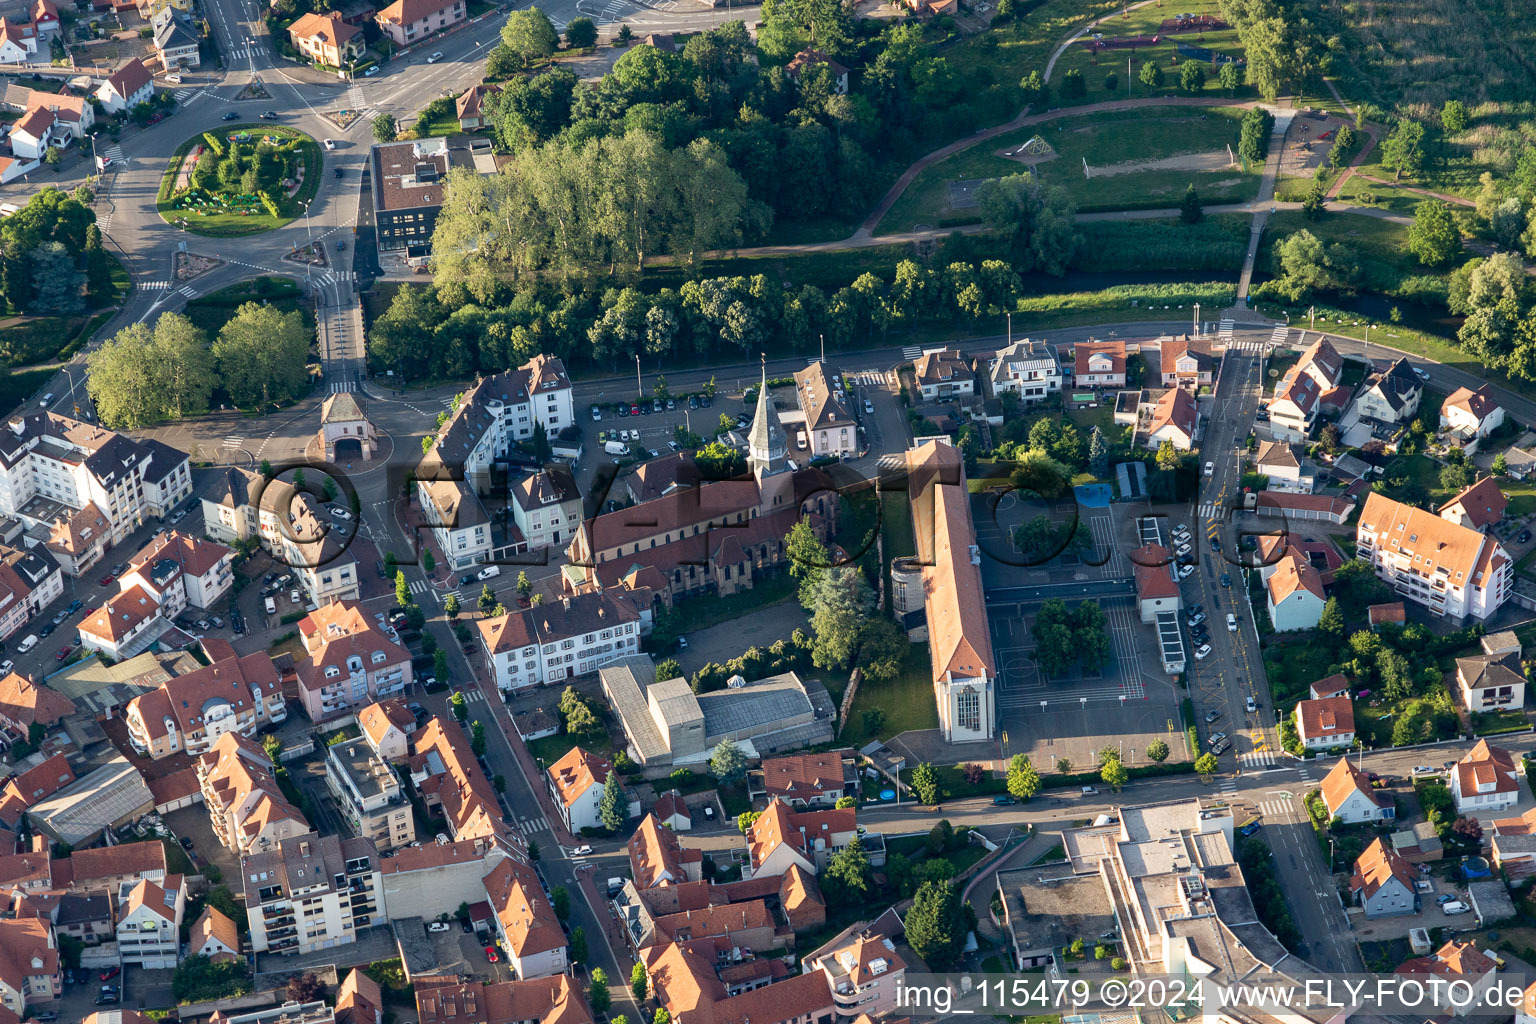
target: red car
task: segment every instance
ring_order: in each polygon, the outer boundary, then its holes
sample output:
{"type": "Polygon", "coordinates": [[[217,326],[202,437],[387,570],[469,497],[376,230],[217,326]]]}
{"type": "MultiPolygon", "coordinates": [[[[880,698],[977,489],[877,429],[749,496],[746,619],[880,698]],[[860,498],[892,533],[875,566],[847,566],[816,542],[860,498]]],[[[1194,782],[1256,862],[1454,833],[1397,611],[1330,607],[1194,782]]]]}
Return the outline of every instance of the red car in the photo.
{"type": "Polygon", "coordinates": [[[56,661],[63,661],[72,654],[75,648],[75,643],[71,642],[60,649],[56,656],[56,661]]]}
{"type": "Polygon", "coordinates": [[[494,963],[499,962],[499,956],[495,946],[486,946],[484,950],[489,962],[494,963]]]}
{"type": "Polygon", "coordinates": [[[630,415],[635,416],[640,416],[640,410],[638,405],[633,405],[630,411],[630,415]]]}
{"type": "Polygon", "coordinates": [[[98,979],[103,982],[109,981],[120,973],[120,967],[115,966],[101,972],[98,979]]]}
{"type": "Polygon", "coordinates": [[[110,573],[99,580],[99,585],[106,587],[111,585],[115,581],[116,577],[115,575],[110,573]]]}

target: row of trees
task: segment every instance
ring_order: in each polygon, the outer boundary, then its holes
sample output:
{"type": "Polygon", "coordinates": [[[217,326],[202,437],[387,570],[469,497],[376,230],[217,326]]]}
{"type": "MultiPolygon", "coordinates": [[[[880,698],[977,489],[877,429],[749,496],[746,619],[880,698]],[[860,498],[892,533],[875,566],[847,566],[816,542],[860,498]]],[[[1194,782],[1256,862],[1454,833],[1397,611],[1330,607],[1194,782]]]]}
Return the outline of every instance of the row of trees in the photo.
{"type": "Polygon", "coordinates": [[[303,393],[308,384],[307,359],[312,335],[299,311],[284,312],[272,306],[251,302],[241,305],[210,346],[205,334],[183,314],[163,313],[152,328],[144,322],[128,325],[107,341],[88,359],[87,389],[103,424],[114,429],[129,429],[207,412],[215,389],[221,389],[236,406],[251,407],[292,399],[303,393]]]}
{"type": "MultiPolygon", "coordinates": [[[[106,253],[94,213],[89,207],[90,195],[84,188],[68,194],[50,185],[36,194],[21,209],[0,221],[0,306],[12,312],[39,315],[74,314],[110,298],[112,258],[106,253]]],[[[0,355],[14,361],[25,356],[0,339],[0,355]]]]}

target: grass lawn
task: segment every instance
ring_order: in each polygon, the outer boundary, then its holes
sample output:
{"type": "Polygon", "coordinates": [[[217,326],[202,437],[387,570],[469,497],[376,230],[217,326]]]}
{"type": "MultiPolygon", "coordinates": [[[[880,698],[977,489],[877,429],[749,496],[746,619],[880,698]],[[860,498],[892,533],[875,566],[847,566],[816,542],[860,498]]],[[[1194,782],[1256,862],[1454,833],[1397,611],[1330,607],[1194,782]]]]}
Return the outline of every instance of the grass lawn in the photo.
{"type": "Polygon", "coordinates": [[[58,372],[56,368],[45,367],[23,371],[10,373],[0,377],[0,410],[8,412],[22,403],[41,387],[58,372]]]}
{"type": "MultiPolygon", "coordinates": [[[[1519,516],[1536,512],[1536,480],[1518,480],[1512,477],[1500,477],[1499,488],[1509,499],[1508,515],[1519,516]]],[[[1525,564],[1525,558],[1521,558],[1521,564],[1525,564]]]]}
{"type": "MultiPolygon", "coordinates": [[[[202,140],[200,135],[187,140],[176,150],[162,180],[157,207],[162,219],[191,233],[216,237],[242,236],[272,230],[290,223],[304,212],[304,207],[316,194],[323,169],[323,158],[319,143],[305,133],[290,128],[265,124],[234,124],[209,131],[225,142],[235,135],[243,145],[252,145],[264,138],[296,139],[303,168],[303,180],[291,198],[284,191],[278,198],[279,216],[273,216],[263,203],[257,201],[245,212],[211,208],[216,211],[199,215],[196,208],[178,204],[188,193],[171,194],[184,157],[202,140]]],[[[217,158],[206,147],[204,158],[217,158]]],[[[225,193],[214,193],[215,199],[225,193]]]]}
{"type": "Polygon", "coordinates": [[[896,679],[885,683],[864,682],[860,687],[852,705],[848,723],[839,738],[840,744],[858,747],[874,738],[887,739],[905,731],[938,728],[938,719],[933,690],[928,644],[912,644],[908,650],[900,673],[896,679]],[[877,708],[885,713],[885,720],[876,735],[868,734],[864,728],[863,713],[877,708]]]}
{"type": "Polygon", "coordinates": [[[304,316],[306,326],[313,330],[315,322],[313,308],[303,297],[298,285],[289,279],[268,277],[247,280],[189,301],[185,310],[186,315],[212,339],[233,316],[240,305],[247,302],[264,302],[285,313],[297,310],[304,316]]]}
{"type": "Polygon", "coordinates": [[[988,771],[977,784],[973,785],[967,782],[959,765],[934,767],[939,778],[942,792],[946,798],[956,799],[975,796],[993,796],[1007,794],[1006,777],[995,777],[988,771]]]}
{"type": "Polygon", "coordinates": [[[1194,184],[1205,204],[1239,201],[1255,196],[1260,175],[1226,167],[1215,170],[1147,170],[1086,178],[1083,163],[1096,168],[1135,161],[1153,160],[1188,154],[1224,153],[1228,144],[1236,145],[1241,110],[1228,107],[1155,107],[1141,110],[1065,116],[1042,124],[1029,126],[953,155],[921,172],[882,220],[875,233],[912,230],[919,222],[934,225],[956,216],[979,220],[979,211],[972,209],[952,210],[947,187],[952,180],[994,178],[1032,170],[1042,181],[1068,188],[1082,211],[1176,207],[1187,185],[1194,184]],[[1018,147],[1038,133],[1056,150],[1057,158],[1030,167],[1000,154],[1018,147]]]}
{"type": "Polygon", "coordinates": [[[1529,727],[1530,721],[1525,712],[1519,708],[1494,712],[1478,712],[1472,714],[1473,732],[1478,735],[1492,735],[1523,730],[1529,727]]]}
{"type": "Polygon", "coordinates": [[[1264,652],[1265,667],[1272,695],[1278,708],[1288,708],[1298,700],[1306,698],[1309,684],[1326,676],[1337,652],[1332,646],[1307,642],[1271,642],[1264,652]]]}
{"type": "Polygon", "coordinates": [[[451,111],[449,115],[434,121],[424,122],[418,121],[413,125],[411,132],[414,138],[421,139],[433,137],[442,137],[464,133],[456,114],[451,111]]]}

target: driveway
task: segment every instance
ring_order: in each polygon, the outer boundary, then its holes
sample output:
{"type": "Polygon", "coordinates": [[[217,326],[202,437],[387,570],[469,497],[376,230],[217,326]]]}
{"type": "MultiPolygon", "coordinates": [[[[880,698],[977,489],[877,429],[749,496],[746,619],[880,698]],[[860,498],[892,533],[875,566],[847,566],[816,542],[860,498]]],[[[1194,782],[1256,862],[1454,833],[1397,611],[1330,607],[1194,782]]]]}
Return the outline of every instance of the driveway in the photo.
{"type": "Polygon", "coordinates": [[[724,663],[740,655],[752,646],[766,647],[781,639],[787,640],[796,628],[808,628],[808,616],[796,599],[792,598],[750,612],[743,616],[687,635],[688,648],[674,654],[685,674],[690,676],[709,662],[724,663]]]}

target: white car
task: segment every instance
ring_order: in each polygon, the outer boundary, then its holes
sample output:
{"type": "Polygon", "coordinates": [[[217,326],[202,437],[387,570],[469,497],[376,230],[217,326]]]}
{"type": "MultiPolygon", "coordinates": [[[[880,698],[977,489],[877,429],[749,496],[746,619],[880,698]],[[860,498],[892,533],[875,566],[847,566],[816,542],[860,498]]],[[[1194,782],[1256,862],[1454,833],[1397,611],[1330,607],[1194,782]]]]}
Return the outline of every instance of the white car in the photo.
{"type": "Polygon", "coordinates": [[[583,845],[574,848],[572,852],[574,856],[582,856],[592,854],[592,847],[589,845],[583,845]]]}
{"type": "Polygon", "coordinates": [[[688,643],[687,638],[683,636],[679,636],[677,639],[678,647],[685,650],[688,649],[688,643]]]}
{"type": "Polygon", "coordinates": [[[290,601],[295,604],[301,603],[301,595],[299,589],[294,589],[290,591],[290,601]]]}
{"type": "Polygon", "coordinates": [[[1179,580],[1187,579],[1195,570],[1195,566],[1191,564],[1185,564],[1179,570],[1179,580]]]}
{"type": "Polygon", "coordinates": [[[443,54],[441,51],[437,51],[428,56],[426,62],[430,64],[435,64],[443,59],[443,54]]]}
{"type": "Polygon", "coordinates": [[[1204,466],[1203,475],[1208,478],[1213,476],[1214,472],[1214,462],[1206,462],[1204,466]]]}
{"type": "Polygon", "coordinates": [[[1245,710],[1249,713],[1253,713],[1257,711],[1257,704],[1253,696],[1248,696],[1245,700],[1245,710]]]}
{"type": "Polygon", "coordinates": [[[476,579],[482,581],[490,579],[499,576],[501,572],[501,567],[497,565],[493,565],[480,570],[476,575],[476,579]]]}
{"type": "Polygon", "coordinates": [[[1228,613],[1226,616],[1226,621],[1228,632],[1237,632],[1237,621],[1233,613],[1228,613]]]}
{"type": "Polygon", "coordinates": [[[0,676],[8,675],[14,669],[14,661],[7,659],[0,663],[0,676]]]}
{"type": "Polygon", "coordinates": [[[1419,377],[1421,381],[1428,382],[1432,379],[1428,372],[1417,366],[1413,366],[1412,369],[1415,375],[1419,377]]]}
{"type": "Polygon", "coordinates": [[[445,922],[432,922],[428,927],[429,932],[440,933],[445,933],[451,931],[451,926],[445,922]]]}
{"type": "Polygon", "coordinates": [[[1212,649],[1209,644],[1203,644],[1195,652],[1195,656],[1196,660],[1203,660],[1210,655],[1212,649]]]}
{"type": "Polygon", "coordinates": [[[324,146],[327,151],[334,151],[336,147],[336,144],[334,140],[330,138],[326,138],[322,141],[324,146]]]}
{"type": "Polygon", "coordinates": [[[872,401],[866,399],[863,404],[865,414],[870,415],[874,414],[874,407],[872,401]]]}
{"type": "Polygon", "coordinates": [[[602,417],[601,410],[598,405],[594,404],[591,408],[592,419],[595,421],[601,421],[602,417]]]}
{"type": "Polygon", "coordinates": [[[331,516],[338,519],[346,521],[350,521],[352,517],[351,513],[347,510],[339,507],[331,507],[329,511],[331,516]]]}
{"type": "Polygon", "coordinates": [[[1186,556],[1190,554],[1192,549],[1189,543],[1185,542],[1178,545],[1176,549],[1176,554],[1179,556],[1186,556]]]}
{"type": "Polygon", "coordinates": [[[1175,539],[1183,538],[1187,538],[1191,536],[1190,529],[1186,526],[1181,524],[1173,528],[1172,534],[1175,539]]]}
{"type": "Polygon", "coordinates": [[[24,654],[36,647],[39,642],[39,638],[34,634],[28,634],[20,643],[17,647],[18,653],[24,654]]]}

